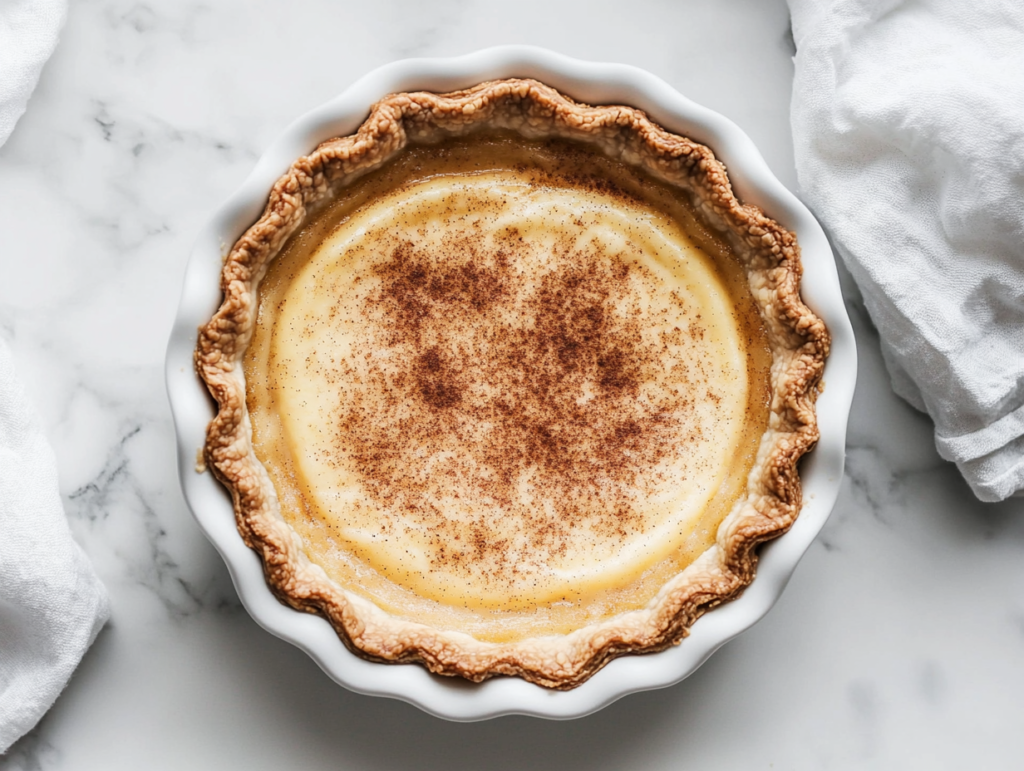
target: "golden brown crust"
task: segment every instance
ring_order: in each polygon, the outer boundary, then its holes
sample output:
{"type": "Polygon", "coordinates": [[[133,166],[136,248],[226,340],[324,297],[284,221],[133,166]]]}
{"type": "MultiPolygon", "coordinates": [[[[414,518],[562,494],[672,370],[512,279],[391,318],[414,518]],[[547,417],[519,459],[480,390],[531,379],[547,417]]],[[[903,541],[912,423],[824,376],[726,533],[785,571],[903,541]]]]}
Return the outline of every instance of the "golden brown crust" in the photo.
{"type": "Polygon", "coordinates": [[[200,331],[194,365],[220,407],[209,426],[204,453],[207,464],[231,492],[240,535],[261,557],[268,582],[277,597],[294,608],[326,616],[350,650],[368,659],[391,662],[421,662],[433,672],[479,681],[494,675],[514,675],[551,688],[575,688],[617,655],[657,651],[679,642],[702,613],[737,596],[754,578],[759,544],[788,530],[802,505],[797,462],[819,439],[814,405],[830,339],[823,322],[804,305],[799,294],[801,267],[796,237],[754,206],[741,204],[734,196],[724,167],[707,147],[663,130],[634,107],[581,105],[535,80],[503,80],[449,94],[413,93],[392,95],[378,102],[355,135],[329,140],[298,161],[275,183],[263,216],[233,245],[220,276],[224,303],[200,331]],[[465,133],[480,125],[512,129],[527,137],[559,136],[584,141],[689,191],[706,220],[725,235],[747,266],[752,292],[762,314],[773,352],[771,417],[746,492],[719,528],[716,545],[666,585],[647,607],[556,637],[534,638],[514,643],[483,643],[465,634],[440,631],[390,617],[370,603],[346,592],[307,559],[298,537],[280,516],[273,486],[252,450],[241,361],[253,330],[257,286],[267,266],[312,208],[330,194],[331,186],[379,166],[409,142],[465,133]]]}

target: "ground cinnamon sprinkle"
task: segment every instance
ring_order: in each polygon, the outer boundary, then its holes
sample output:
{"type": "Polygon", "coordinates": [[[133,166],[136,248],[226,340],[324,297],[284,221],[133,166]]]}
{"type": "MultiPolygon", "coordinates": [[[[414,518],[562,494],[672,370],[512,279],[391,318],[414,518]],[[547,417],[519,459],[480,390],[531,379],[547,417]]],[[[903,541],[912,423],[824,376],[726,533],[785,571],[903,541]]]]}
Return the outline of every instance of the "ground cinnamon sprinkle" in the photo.
{"type": "Polygon", "coordinates": [[[556,243],[555,269],[530,284],[518,272],[517,251],[525,247],[514,229],[495,242],[465,232],[429,252],[410,242],[388,244],[388,256],[371,271],[379,286],[363,309],[375,331],[352,356],[381,359],[362,383],[351,384],[336,421],[337,441],[378,506],[430,530],[435,563],[451,567],[491,565],[493,578],[508,569],[508,516],[515,518],[532,547],[556,554],[564,551],[567,534],[585,527],[604,537],[643,530],[644,520],[635,510],[638,480],[654,472],[661,459],[687,441],[678,428],[688,405],[686,393],[652,401],[641,397],[642,385],[662,366],[660,346],[642,335],[634,282],[655,280],[640,266],[606,253],[596,244],[556,243]],[[472,524],[447,518],[438,503],[447,497],[482,504],[472,524]]]}

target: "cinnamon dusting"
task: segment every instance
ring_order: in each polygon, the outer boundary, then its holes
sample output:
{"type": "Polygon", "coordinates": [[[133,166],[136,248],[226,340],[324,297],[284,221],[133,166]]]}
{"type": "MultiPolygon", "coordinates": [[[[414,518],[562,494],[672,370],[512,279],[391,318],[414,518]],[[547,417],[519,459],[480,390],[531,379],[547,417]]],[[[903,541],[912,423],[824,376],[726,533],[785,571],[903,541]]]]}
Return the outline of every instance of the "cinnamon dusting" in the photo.
{"type": "Polygon", "coordinates": [[[410,242],[392,246],[389,258],[372,270],[381,285],[364,312],[376,331],[353,356],[357,358],[383,348],[388,354],[359,387],[349,386],[337,418],[335,443],[359,472],[363,484],[380,507],[431,529],[434,562],[507,567],[509,523],[520,522],[530,548],[556,553],[565,550],[564,539],[576,528],[589,528],[603,535],[643,530],[645,520],[634,511],[636,496],[665,455],[700,437],[678,435],[690,399],[685,391],[652,401],[640,398],[641,384],[658,376],[662,347],[645,339],[639,313],[622,312],[638,304],[632,282],[654,280],[639,266],[625,262],[593,245],[589,254],[561,244],[556,267],[524,292],[522,277],[516,274],[518,233],[512,232],[489,254],[482,240],[468,233],[452,239],[443,253],[426,253],[410,242]],[[436,502],[452,494],[482,502],[467,532],[465,521],[447,518],[436,502]],[[442,459],[425,470],[425,459],[442,459]]]}

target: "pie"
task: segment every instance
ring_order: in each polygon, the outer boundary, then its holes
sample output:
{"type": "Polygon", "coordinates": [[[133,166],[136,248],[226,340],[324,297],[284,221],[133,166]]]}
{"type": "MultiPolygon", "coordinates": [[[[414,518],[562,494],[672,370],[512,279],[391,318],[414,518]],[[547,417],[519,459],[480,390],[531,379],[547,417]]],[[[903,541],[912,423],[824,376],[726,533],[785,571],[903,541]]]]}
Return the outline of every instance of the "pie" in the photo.
{"type": "Polygon", "coordinates": [[[621,654],[654,652],[680,642],[702,613],[739,595],[754,578],[759,544],[788,530],[802,506],[798,462],[819,438],[814,406],[830,341],[826,328],[799,298],[801,267],[796,237],[757,208],[736,200],[724,167],[707,147],[664,130],[631,106],[585,106],[534,80],[500,80],[450,94],[402,93],[380,100],[355,134],[329,140],[293,164],[272,188],[264,213],[230,249],[221,276],[223,303],[199,335],[194,363],[218,405],[203,451],[205,463],[231,492],[240,536],[260,555],[269,586],[282,603],[327,617],[346,646],[363,658],[390,663],[420,662],[432,672],[478,680],[511,674],[550,688],[573,689],[621,654]]]}

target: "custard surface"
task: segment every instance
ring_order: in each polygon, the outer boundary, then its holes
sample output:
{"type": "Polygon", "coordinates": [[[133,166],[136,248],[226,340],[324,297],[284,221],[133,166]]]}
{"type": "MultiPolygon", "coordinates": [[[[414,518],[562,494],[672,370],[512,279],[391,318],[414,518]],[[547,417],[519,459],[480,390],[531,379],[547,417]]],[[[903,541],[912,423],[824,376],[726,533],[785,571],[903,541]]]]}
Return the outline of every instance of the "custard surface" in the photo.
{"type": "Polygon", "coordinates": [[[350,185],[293,237],[261,283],[258,322],[244,362],[255,450],[274,483],[285,519],[302,536],[307,556],[340,585],[394,615],[496,641],[560,632],[647,604],[663,584],[713,544],[717,526],[742,493],[767,421],[769,353],[742,269],[725,245],[702,227],[679,192],[582,147],[563,142],[534,143],[498,136],[407,150],[388,166],[350,185]]]}

